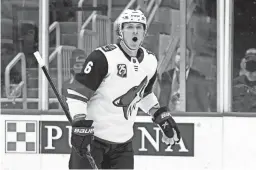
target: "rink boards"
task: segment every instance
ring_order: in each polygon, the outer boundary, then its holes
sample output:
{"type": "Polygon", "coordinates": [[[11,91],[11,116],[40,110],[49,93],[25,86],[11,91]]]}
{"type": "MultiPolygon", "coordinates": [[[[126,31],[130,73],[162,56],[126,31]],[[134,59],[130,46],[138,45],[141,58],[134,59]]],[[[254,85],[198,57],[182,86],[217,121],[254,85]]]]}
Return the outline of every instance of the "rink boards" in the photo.
{"type": "MultiPolygon", "coordinates": [[[[181,143],[174,147],[168,147],[161,142],[161,133],[159,128],[153,124],[149,116],[138,116],[134,128],[135,135],[133,144],[135,155],[135,169],[142,170],[168,169],[183,170],[203,169],[214,170],[245,169],[256,169],[255,157],[256,153],[256,119],[253,117],[228,117],[219,115],[191,116],[176,116],[175,118],[179,124],[182,135],[181,143]]],[[[68,169],[68,164],[70,144],[70,135],[71,129],[64,115],[42,115],[38,114],[36,115],[16,114],[9,113],[1,115],[0,125],[1,133],[1,168],[10,170],[31,169],[49,170],[47,169],[68,169]]]]}

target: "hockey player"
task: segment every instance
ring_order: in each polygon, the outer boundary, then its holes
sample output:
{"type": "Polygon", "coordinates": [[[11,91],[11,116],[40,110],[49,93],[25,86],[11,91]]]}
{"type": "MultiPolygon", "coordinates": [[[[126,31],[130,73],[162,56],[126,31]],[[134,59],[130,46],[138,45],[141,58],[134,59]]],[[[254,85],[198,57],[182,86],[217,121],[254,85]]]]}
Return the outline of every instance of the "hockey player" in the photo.
{"type": "Polygon", "coordinates": [[[172,145],[180,140],[180,132],[175,122],[167,108],[159,106],[157,98],[152,92],[152,87],[156,78],[157,59],[154,54],[141,47],[142,43],[147,31],[146,18],[140,10],[133,10],[127,9],[121,16],[117,23],[117,31],[119,38],[119,43],[107,45],[96,49],[89,55],[84,64],[82,71],[75,75],[74,81],[69,84],[65,85],[65,93],[66,101],[73,119],[71,140],[72,148],[69,164],[69,169],[92,169],[91,165],[85,156],[85,152],[89,149],[98,167],[105,169],[134,169],[134,156],[132,144],[133,130],[133,125],[139,108],[146,113],[150,114],[154,123],[158,124],[163,133],[162,141],[168,145],[172,145]]]}

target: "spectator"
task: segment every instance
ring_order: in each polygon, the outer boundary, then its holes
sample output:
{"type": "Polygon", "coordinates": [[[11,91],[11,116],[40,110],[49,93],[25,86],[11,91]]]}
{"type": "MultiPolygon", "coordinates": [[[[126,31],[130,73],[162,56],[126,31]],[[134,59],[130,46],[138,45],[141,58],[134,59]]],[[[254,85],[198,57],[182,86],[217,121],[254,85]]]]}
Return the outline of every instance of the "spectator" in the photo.
{"type": "MultiPolygon", "coordinates": [[[[205,112],[210,111],[209,97],[208,84],[205,78],[205,76],[198,71],[192,68],[193,56],[192,57],[191,52],[188,48],[186,51],[186,102],[186,112],[205,112]]],[[[160,104],[168,105],[170,110],[175,111],[181,111],[180,104],[180,83],[179,79],[180,67],[180,48],[178,48],[176,52],[175,61],[175,68],[168,70],[161,75],[161,80],[160,84],[161,88],[160,97],[160,104]]]]}
{"type": "Polygon", "coordinates": [[[251,48],[246,51],[245,56],[241,61],[240,65],[240,69],[239,76],[234,79],[233,82],[233,101],[232,108],[233,106],[233,111],[238,112],[255,112],[256,110],[256,48],[251,48]]]}
{"type": "Polygon", "coordinates": [[[32,68],[37,67],[37,62],[33,54],[34,52],[38,50],[38,29],[35,23],[33,22],[22,22],[20,25],[20,35],[19,37],[21,41],[21,47],[23,47],[19,50],[21,51],[25,54],[26,58],[26,64],[28,68],[32,68]]]}
{"type": "Polygon", "coordinates": [[[75,74],[81,72],[82,68],[86,58],[85,51],[77,48],[78,49],[76,49],[72,51],[72,55],[70,61],[70,79],[66,80],[69,81],[73,81],[74,77],[75,74]]]}

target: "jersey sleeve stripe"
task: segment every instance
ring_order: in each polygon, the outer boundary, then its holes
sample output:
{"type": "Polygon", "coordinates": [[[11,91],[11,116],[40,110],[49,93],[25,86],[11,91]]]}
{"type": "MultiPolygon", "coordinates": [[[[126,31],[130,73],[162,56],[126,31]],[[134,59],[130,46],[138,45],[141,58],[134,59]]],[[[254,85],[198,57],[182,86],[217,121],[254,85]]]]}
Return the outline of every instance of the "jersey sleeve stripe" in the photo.
{"type": "Polygon", "coordinates": [[[67,89],[68,94],[77,95],[75,96],[80,96],[80,97],[88,99],[87,97],[73,90],[69,89],[67,89]]]}
{"type": "Polygon", "coordinates": [[[79,101],[81,100],[77,100],[70,98],[65,98],[67,99],[66,101],[68,105],[69,109],[69,111],[72,117],[73,117],[77,114],[86,114],[87,116],[87,103],[85,102],[79,101]]]}
{"type": "Polygon", "coordinates": [[[81,101],[86,101],[90,100],[90,99],[93,95],[95,91],[78,82],[77,80],[72,81],[74,82],[65,85],[64,89],[65,95],[66,97],[70,96],[72,98],[75,96],[80,99],[84,99],[81,101]]]}
{"type": "Polygon", "coordinates": [[[69,89],[67,89],[67,92],[66,97],[69,98],[75,99],[78,100],[85,102],[88,102],[88,98],[85,96],[73,90],[69,89]]]}
{"type": "Polygon", "coordinates": [[[75,91],[83,96],[87,97],[88,100],[92,97],[95,91],[92,90],[85,86],[81,85],[80,87],[75,89],[75,91]]]}

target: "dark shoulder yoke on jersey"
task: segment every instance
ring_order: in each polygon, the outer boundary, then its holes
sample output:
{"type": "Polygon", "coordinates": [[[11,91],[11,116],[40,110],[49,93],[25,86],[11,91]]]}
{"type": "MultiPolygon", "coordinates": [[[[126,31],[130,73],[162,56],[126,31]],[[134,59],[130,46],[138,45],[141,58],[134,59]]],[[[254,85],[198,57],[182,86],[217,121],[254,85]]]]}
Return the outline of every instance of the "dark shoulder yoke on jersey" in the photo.
{"type": "Polygon", "coordinates": [[[65,96],[71,98],[78,99],[76,100],[88,101],[100,85],[103,80],[107,74],[108,72],[108,63],[106,58],[104,54],[99,50],[95,50],[88,56],[85,62],[81,71],[81,72],[76,74],[73,81],[68,82],[65,84],[65,88],[63,90],[65,96]]]}
{"type": "Polygon", "coordinates": [[[108,52],[113,50],[117,48],[114,44],[110,44],[106,45],[101,47],[101,48],[104,52],[108,52]]]}

